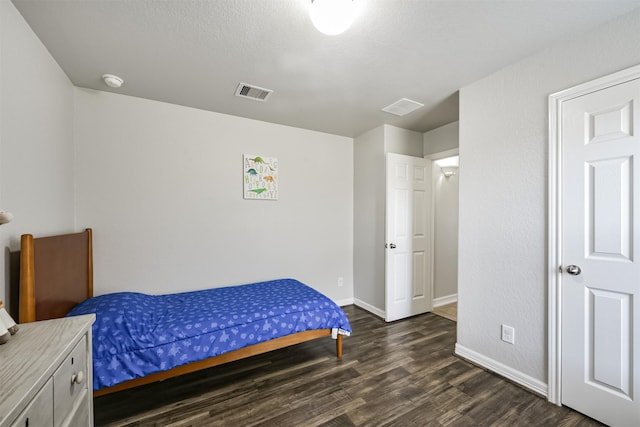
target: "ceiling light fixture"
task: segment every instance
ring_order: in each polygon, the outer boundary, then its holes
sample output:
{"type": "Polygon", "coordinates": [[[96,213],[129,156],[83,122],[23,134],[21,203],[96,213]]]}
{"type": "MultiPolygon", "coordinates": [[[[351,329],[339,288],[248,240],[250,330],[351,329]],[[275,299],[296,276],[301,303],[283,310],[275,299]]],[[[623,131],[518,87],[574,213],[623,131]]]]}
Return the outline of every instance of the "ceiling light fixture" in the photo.
{"type": "Polygon", "coordinates": [[[440,167],[442,174],[446,179],[452,176],[457,174],[459,166],[459,155],[449,157],[440,159],[435,161],[435,164],[440,167]]]}
{"type": "Polygon", "coordinates": [[[109,74],[103,74],[102,77],[106,85],[113,88],[117,88],[121,87],[124,82],[123,79],[115,75],[109,74]]]}
{"type": "Polygon", "coordinates": [[[317,30],[326,35],[337,35],[342,33],[348,29],[352,23],[355,17],[355,9],[354,0],[311,0],[310,15],[312,21],[317,30]]]}

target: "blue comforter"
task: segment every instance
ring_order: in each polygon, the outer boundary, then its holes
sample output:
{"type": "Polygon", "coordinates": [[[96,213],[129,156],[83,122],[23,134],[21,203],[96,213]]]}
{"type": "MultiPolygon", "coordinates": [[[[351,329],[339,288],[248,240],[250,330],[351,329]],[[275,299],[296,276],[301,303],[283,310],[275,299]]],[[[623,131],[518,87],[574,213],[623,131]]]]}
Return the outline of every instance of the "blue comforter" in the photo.
{"type": "Polygon", "coordinates": [[[94,391],[122,382],[245,347],[254,344],[306,330],[332,328],[334,333],[350,334],[351,330],[348,320],[341,308],[325,296],[300,282],[292,279],[283,279],[268,282],[165,295],[151,295],[128,292],[109,294],[92,298],[75,307],[68,315],[97,314],[93,328],[94,391]]]}

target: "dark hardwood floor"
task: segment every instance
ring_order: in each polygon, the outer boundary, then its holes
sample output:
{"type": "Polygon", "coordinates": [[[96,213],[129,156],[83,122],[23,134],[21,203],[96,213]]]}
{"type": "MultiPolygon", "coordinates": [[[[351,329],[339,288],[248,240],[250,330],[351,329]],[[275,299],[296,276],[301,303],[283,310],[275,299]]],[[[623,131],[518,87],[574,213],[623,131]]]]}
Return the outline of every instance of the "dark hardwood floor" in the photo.
{"type": "Polygon", "coordinates": [[[352,324],[353,335],[344,339],[344,357],[336,360],[334,340],[321,339],[177,378],[94,399],[96,426],[235,426],[323,426],[327,427],[364,426],[596,426],[600,424],[567,408],[552,405],[544,399],[454,356],[455,322],[432,314],[426,314],[388,324],[371,314],[354,306],[344,308],[352,324]]]}

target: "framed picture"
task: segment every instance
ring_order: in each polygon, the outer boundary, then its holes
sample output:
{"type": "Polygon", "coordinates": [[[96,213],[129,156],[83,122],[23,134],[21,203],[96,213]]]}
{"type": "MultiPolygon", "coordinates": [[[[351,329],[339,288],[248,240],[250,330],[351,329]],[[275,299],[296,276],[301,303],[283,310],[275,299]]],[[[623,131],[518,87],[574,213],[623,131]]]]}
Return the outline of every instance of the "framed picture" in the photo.
{"type": "Polygon", "coordinates": [[[243,179],[244,199],[274,200],[278,200],[278,162],[277,158],[245,154],[243,157],[243,179]]]}

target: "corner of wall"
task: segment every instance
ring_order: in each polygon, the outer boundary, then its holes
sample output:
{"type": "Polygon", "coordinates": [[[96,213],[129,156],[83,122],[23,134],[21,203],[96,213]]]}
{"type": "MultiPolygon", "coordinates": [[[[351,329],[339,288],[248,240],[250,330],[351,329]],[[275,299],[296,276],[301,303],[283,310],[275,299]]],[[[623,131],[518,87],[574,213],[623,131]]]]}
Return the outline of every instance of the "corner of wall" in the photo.
{"type": "Polygon", "coordinates": [[[379,126],[355,138],[354,143],[354,242],[354,295],[355,301],[368,307],[384,307],[384,270],[380,263],[378,250],[384,243],[384,191],[379,190],[384,187],[385,166],[384,159],[384,126],[379,126]]]}
{"type": "Polygon", "coordinates": [[[0,152],[0,179],[2,196],[0,208],[10,210],[14,213],[15,219],[0,230],[0,241],[5,251],[5,262],[0,265],[0,296],[11,308],[17,300],[9,289],[10,252],[19,250],[20,233],[50,233],[68,231],[73,227],[73,144],[73,107],[72,83],[24,19],[13,3],[1,0],[0,5],[0,83],[0,152]],[[17,179],[25,174],[27,169],[30,179],[17,179]]]}

